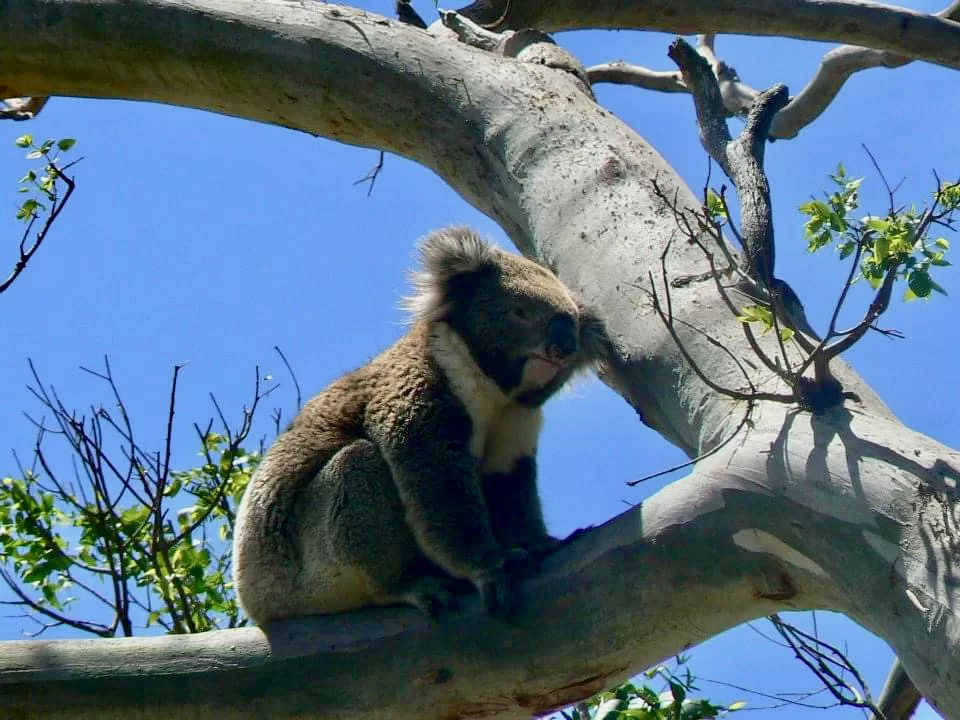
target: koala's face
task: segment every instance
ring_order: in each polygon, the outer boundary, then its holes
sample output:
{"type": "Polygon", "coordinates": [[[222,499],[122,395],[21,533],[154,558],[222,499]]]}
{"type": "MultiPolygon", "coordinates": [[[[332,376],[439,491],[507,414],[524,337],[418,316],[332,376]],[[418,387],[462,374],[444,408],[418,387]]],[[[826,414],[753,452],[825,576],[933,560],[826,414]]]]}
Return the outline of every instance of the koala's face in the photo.
{"type": "Polygon", "coordinates": [[[533,406],[541,404],[566,381],[582,362],[580,355],[580,319],[577,305],[570,293],[551,272],[530,261],[496,250],[492,261],[473,271],[449,278],[447,289],[448,310],[445,319],[464,339],[479,367],[505,391],[514,395],[520,402],[533,406]]]}

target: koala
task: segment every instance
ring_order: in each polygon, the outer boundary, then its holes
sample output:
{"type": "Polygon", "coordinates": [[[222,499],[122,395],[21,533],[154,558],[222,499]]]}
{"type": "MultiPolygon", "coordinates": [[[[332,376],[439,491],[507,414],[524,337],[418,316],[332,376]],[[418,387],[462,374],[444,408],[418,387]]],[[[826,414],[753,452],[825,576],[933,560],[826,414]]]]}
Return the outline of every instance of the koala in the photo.
{"type": "Polygon", "coordinates": [[[452,227],[428,235],[419,243],[420,269],[413,276],[414,293],[406,301],[414,322],[407,333],[368,364],[341,377],[310,400],[269,449],[246,489],[236,520],[233,555],[235,585],[245,612],[258,624],[289,617],[342,612],[370,605],[411,604],[432,617],[451,601],[455,584],[476,587],[491,615],[508,607],[508,569],[549,552],[560,542],[546,532],[536,485],[536,449],[542,422],[541,405],[577,372],[602,362],[608,347],[602,325],[548,269],[490,245],[468,228],[452,227]]]}

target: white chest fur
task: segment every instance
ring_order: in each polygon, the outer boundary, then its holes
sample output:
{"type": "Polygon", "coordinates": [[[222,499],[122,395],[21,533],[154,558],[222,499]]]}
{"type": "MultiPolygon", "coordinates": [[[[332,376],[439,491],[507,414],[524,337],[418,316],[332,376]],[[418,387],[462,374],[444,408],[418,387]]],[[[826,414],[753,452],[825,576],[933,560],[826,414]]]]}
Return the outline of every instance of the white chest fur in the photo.
{"type": "Polygon", "coordinates": [[[454,392],[464,404],[472,422],[470,449],[484,473],[509,472],[519,458],[535,454],[543,419],[539,408],[529,408],[518,404],[478,367],[462,338],[445,323],[435,323],[430,338],[432,354],[445,373],[454,392]]]}

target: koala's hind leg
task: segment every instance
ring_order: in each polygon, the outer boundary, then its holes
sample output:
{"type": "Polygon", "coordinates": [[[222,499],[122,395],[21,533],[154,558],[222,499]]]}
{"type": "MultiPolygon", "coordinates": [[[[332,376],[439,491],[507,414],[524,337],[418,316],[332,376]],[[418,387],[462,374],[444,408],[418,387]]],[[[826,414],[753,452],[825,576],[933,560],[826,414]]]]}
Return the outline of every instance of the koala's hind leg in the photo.
{"type": "MultiPolygon", "coordinates": [[[[432,617],[452,599],[448,587],[454,581],[423,556],[406,521],[406,515],[389,468],[376,446],[367,440],[356,440],[337,453],[315,479],[316,489],[324,496],[326,537],[314,540],[326,544],[317,556],[343,581],[345,594],[357,596],[366,591],[365,601],[356,604],[408,604],[416,606],[432,617]]],[[[305,559],[312,555],[308,545],[304,547],[305,559]]],[[[309,533],[309,523],[304,523],[305,533],[309,533]]],[[[308,534],[304,543],[312,542],[308,534]]]]}

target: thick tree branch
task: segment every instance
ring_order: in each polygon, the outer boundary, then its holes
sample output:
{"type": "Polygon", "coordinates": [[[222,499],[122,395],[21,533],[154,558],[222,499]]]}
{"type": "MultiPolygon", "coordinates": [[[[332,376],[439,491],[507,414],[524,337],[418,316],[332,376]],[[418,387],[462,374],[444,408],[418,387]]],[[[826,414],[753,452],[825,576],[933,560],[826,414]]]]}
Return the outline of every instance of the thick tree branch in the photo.
{"type": "MultiPolygon", "coordinates": [[[[715,33],[783,36],[803,39],[838,42],[890,52],[960,69],[960,26],[942,18],[890,5],[842,0],[654,0],[626,3],[619,0],[557,0],[550,2],[535,0],[511,0],[498,30],[534,27],[545,32],[591,28],[659,30],[679,34],[715,33]]],[[[503,14],[506,0],[478,0],[458,12],[480,23],[490,23],[503,14]]]]}
{"type": "MultiPolygon", "coordinates": [[[[914,582],[911,563],[892,569],[874,531],[865,531],[853,519],[864,512],[909,513],[909,501],[876,494],[887,480],[862,475],[862,495],[819,495],[798,484],[775,496],[758,471],[765,465],[800,470],[810,460],[787,449],[786,439],[766,434],[784,421],[784,412],[767,424],[769,407],[757,432],[746,440],[734,463],[721,457],[612,522],[584,534],[546,561],[541,572],[524,583],[517,614],[508,625],[485,617],[478,601],[463,602],[462,612],[432,624],[412,610],[375,610],[277,623],[264,633],[254,628],[180,636],[114,640],[4,643],[0,660],[5,712],[32,718],[189,718],[294,717],[447,718],[483,714],[498,718],[523,718],[563,705],[616,682],[680,648],[695,643],[732,624],[781,609],[828,607],[844,611],[865,625],[886,633],[917,613],[906,593],[889,594],[889,583],[914,582]],[[895,614],[877,607],[879,597],[887,597],[895,614]],[[694,587],[695,593],[664,592],[664,588],[694,587]],[[803,530],[787,536],[783,524],[803,530]],[[585,665],[581,647],[593,649],[585,665]]],[[[887,451],[874,445],[870,437],[884,429],[867,417],[841,422],[828,418],[791,429],[791,445],[819,433],[839,433],[848,452],[874,461],[887,451]]],[[[909,449],[903,459],[940,456],[960,464],[960,456],[892,422],[909,449]]],[[[897,474],[897,482],[942,483],[917,463],[897,474]]],[[[944,612],[945,587],[921,601],[944,612]]],[[[920,632],[911,651],[925,648],[930,639],[920,632]]]]}

